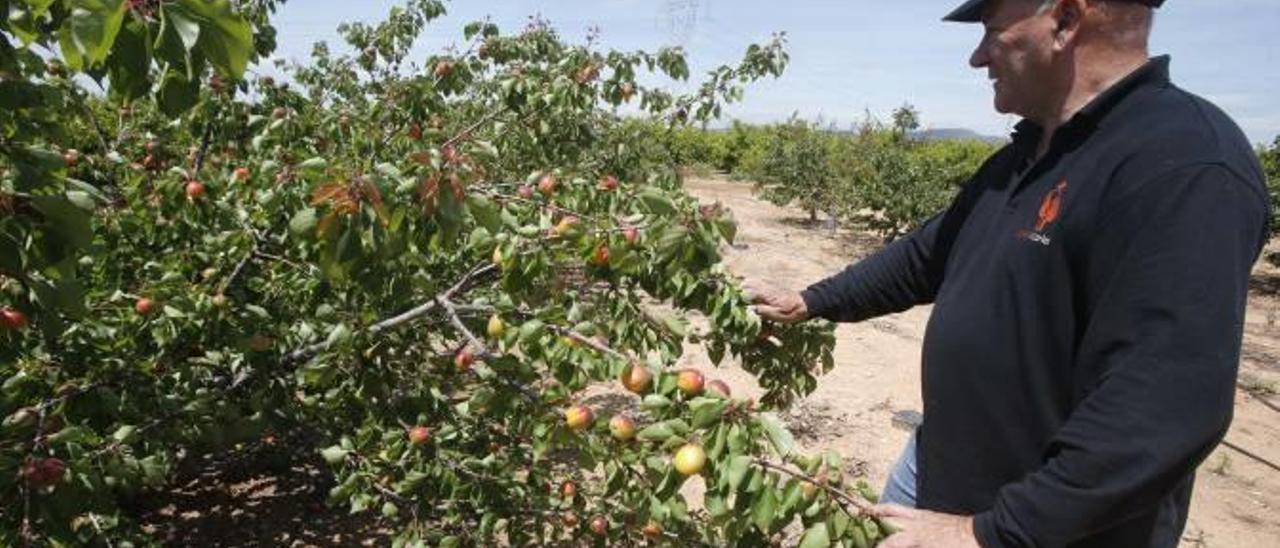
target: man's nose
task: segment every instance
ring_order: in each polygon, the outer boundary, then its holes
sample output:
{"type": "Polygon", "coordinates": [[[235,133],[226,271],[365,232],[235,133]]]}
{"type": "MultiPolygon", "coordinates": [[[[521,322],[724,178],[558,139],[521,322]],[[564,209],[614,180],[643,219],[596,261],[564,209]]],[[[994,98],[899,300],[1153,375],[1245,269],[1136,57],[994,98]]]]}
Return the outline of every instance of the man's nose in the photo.
{"type": "Polygon", "coordinates": [[[971,67],[976,69],[986,67],[990,61],[986,46],[986,42],[984,39],[973,51],[969,60],[971,67]]]}

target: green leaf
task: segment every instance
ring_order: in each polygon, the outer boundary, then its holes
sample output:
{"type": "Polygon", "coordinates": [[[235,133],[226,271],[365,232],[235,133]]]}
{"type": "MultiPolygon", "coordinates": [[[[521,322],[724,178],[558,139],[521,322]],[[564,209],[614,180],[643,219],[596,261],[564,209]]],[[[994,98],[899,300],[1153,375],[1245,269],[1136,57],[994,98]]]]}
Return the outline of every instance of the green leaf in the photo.
{"type": "Polygon", "coordinates": [[[704,428],[719,422],[731,401],[717,398],[698,397],[691,401],[689,405],[692,412],[692,428],[704,428]]]}
{"type": "Polygon", "coordinates": [[[772,532],[777,510],[778,501],[772,489],[764,489],[758,495],[752,507],[751,520],[762,531],[766,533],[772,532]]]}
{"type": "Polygon", "coordinates": [[[649,394],[644,397],[641,403],[641,407],[646,410],[653,411],[664,409],[672,405],[672,401],[668,398],[659,394],[649,394]]]}
{"type": "MultiPolygon", "coordinates": [[[[241,78],[253,53],[253,42],[252,27],[243,17],[235,12],[229,0],[179,0],[173,4],[166,4],[164,10],[179,19],[193,21],[199,24],[198,40],[187,48],[198,47],[200,53],[223,74],[236,79],[241,78]]],[[[183,43],[187,44],[189,36],[183,36],[183,43]]]]}
{"type": "Polygon", "coordinates": [[[672,200],[665,195],[659,190],[651,187],[647,187],[639,193],[639,197],[642,203],[654,214],[665,217],[675,214],[677,211],[676,207],[672,200]]]}
{"type": "Polygon", "coordinates": [[[490,231],[495,232],[499,231],[502,225],[502,220],[498,209],[492,201],[485,197],[477,195],[471,195],[467,197],[467,208],[480,226],[490,231]]]}
{"type": "Polygon", "coordinates": [[[322,450],[321,453],[322,458],[330,465],[337,465],[342,463],[346,458],[348,451],[339,446],[332,446],[322,450]]]}
{"type": "Polygon", "coordinates": [[[771,413],[765,413],[760,416],[760,422],[767,436],[775,449],[780,456],[785,457],[790,455],[794,449],[794,439],[790,433],[775,414],[771,413]]]}
{"type": "Polygon", "coordinates": [[[649,426],[639,431],[637,434],[638,439],[646,441],[665,441],[675,435],[675,432],[671,425],[665,422],[661,422],[649,426]]]}
{"type": "Polygon", "coordinates": [[[168,70],[163,75],[157,95],[157,100],[163,113],[170,116],[177,116],[183,114],[197,103],[199,99],[199,82],[189,80],[176,70],[168,70]]]}
{"type": "Polygon", "coordinates": [[[828,531],[827,526],[825,522],[816,522],[805,533],[800,542],[799,548],[827,548],[831,546],[831,542],[828,531]]]}
{"type": "Polygon", "coordinates": [[[290,221],[290,232],[296,236],[303,237],[309,236],[315,229],[318,223],[317,214],[315,208],[305,208],[295,213],[290,221]]]}
{"type": "Polygon", "coordinates": [[[169,27],[173,29],[179,38],[184,49],[189,52],[195,48],[200,36],[200,22],[190,15],[178,5],[172,4],[162,4],[161,9],[169,27]]]}
{"type": "Polygon", "coordinates": [[[92,242],[92,230],[90,220],[90,214],[66,197],[56,196],[33,196],[30,203],[44,215],[48,224],[48,229],[60,237],[62,244],[78,249],[87,248],[92,242]]]}
{"type": "Polygon", "coordinates": [[[71,68],[81,70],[91,68],[105,60],[110,52],[128,9],[128,0],[69,0],[70,13],[58,34],[63,57],[71,68]]]}
{"type": "Polygon", "coordinates": [[[322,157],[312,157],[297,164],[297,169],[305,171],[315,171],[322,170],[328,167],[328,161],[322,157]]]}
{"type": "Polygon", "coordinates": [[[707,493],[704,499],[704,505],[710,517],[715,518],[723,517],[729,513],[729,508],[724,497],[710,493],[707,493]]]}
{"type": "Polygon", "coordinates": [[[545,325],[542,321],[534,319],[522,324],[519,329],[519,340],[522,342],[527,342],[541,333],[545,325]]]}
{"type": "Polygon", "coordinates": [[[731,493],[736,492],[749,472],[752,470],[752,457],[748,455],[738,455],[730,458],[726,469],[727,487],[731,493]]]}
{"type": "Polygon", "coordinates": [[[132,425],[124,425],[119,428],[113,433],[112,438],[119,443],[126,443],[131,439],[136,431],[136,427],[132,425]]]}

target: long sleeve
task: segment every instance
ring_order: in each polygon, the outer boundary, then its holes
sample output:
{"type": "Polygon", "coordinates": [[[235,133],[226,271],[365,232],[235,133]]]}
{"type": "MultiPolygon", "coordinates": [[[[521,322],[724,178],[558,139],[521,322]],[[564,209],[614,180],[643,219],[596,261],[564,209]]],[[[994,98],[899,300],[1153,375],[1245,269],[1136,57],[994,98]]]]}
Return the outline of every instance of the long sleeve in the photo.
{"type": "Polygon", "coordinates": [[[946,260],[956,236],[968,213],[976,189],[967,186],[946,210],[932,217],[918,229],[835,275],[813,284],[801,293],[810,315],[834,321],[854,322],[905,310],[919,304],[931,303],[941,283],[946,260]]]}
{"type": "Polygon", "coordinates": [[[975,534],[985,547],[1057,547],[1108,529],[1149,511],[1188,477],[1225,434],[1231,419],[1250,269],[1266,240],[1268,206],[1259,186],[1216,164],[1184,168],[1148,183],[1121,199],[1099,226],[1089,263],[1115,265],[1104,279],[1091,279],[1089,317],[1075,360],[1076,370],[1096,372],[1099,382],[1081,389],[1078,405],[1052,439],[1040,469],[1001,489],[991,510],[975,516],[975,534]]]}

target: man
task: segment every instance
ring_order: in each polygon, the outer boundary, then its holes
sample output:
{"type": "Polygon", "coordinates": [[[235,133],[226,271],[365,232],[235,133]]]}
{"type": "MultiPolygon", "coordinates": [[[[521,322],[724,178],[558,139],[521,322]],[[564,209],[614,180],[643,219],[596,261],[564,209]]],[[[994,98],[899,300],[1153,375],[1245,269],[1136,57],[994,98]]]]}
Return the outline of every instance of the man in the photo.
{"type": "Polygon", "coordinates": [[[763,318],[790,323],[814,316],[840,321],[858,321],[928,303],[935,304],[922,347],[923,423],[890,480],[891,498],[917,506],[878,505],[876,513],[900,530],[881,546],[1176,547],[1186,520],[1195,468],[1219,442],[1230,424],[1250,268],[1266,240],[1269,210],[1260,167],[1243,133],[1217,107],[1170,84],[1167,57],[1149,59],[1146,45],[1157,0],[970,0],[945,19],[983,23],[986,32],[970,60],[993,80],[996,111],[1022,115],[1011,144],[990,158],[950,206],[907,237],[799,294],[765,290],[752,296],[763,318]]]}

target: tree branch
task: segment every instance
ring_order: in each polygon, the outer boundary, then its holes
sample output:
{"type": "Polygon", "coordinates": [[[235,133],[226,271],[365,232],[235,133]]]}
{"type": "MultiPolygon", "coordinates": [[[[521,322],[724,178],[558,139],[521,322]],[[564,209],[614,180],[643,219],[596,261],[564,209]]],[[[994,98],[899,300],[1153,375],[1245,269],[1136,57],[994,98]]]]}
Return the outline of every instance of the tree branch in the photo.
{"type": "Polygon", "coordinates": [[[782,466],[774,464],[762,459],[754,459],[753,462],[763,468],[786,474],[793,477],[804,480],[826,491],[841,502],[856,509],[858,516],[869,516],[870,504],[866,502],[858,500],[839,490],[827,485],[825,481],[819,480],[800,472],[794,471],[782,466]]]}

